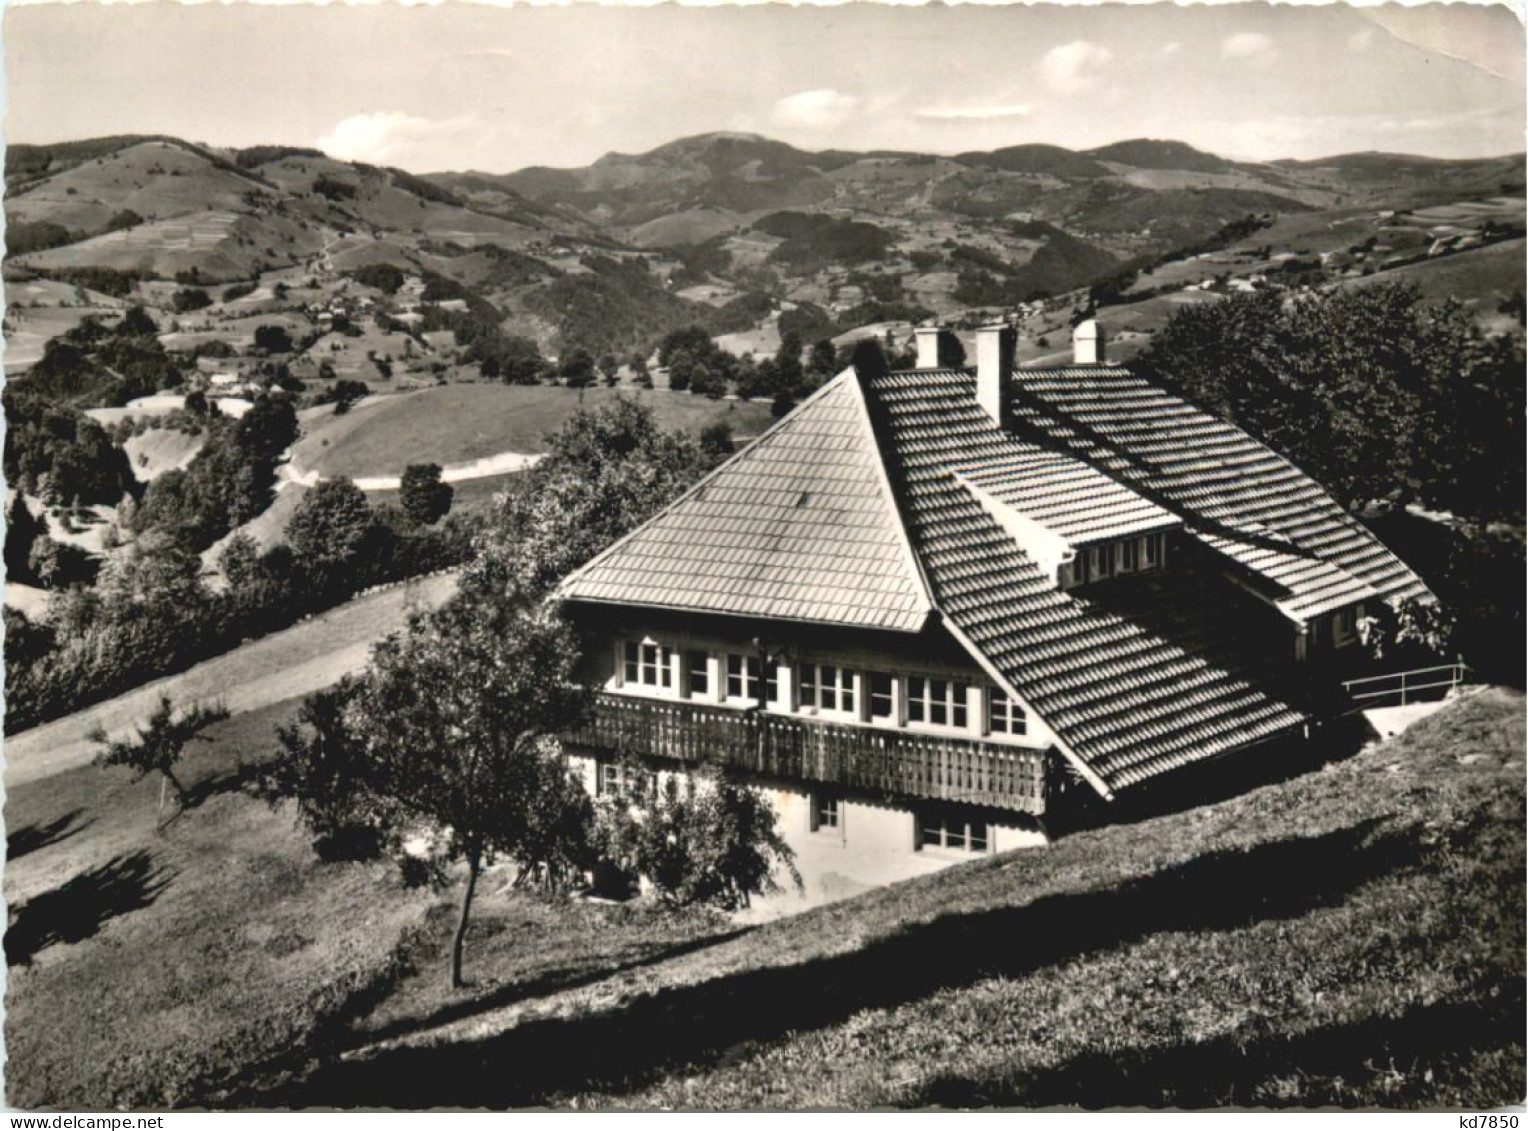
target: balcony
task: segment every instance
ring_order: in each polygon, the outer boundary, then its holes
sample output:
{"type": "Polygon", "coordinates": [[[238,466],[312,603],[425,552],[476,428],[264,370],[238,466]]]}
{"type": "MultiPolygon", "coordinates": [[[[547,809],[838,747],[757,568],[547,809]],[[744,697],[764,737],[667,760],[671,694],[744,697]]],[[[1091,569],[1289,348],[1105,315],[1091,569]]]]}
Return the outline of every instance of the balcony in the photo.
{"type": "Polygon", "coordinates": [[[1045,809],[1045,752],[977,740],[827,723],[748,710],[599,693],[589,724],[567,736],[570,744],[586,748],[694,763],[714,759],[753,773],[785,779],[830,783],[862,790],[1000,808],[1040,815],[1045,809]]]}

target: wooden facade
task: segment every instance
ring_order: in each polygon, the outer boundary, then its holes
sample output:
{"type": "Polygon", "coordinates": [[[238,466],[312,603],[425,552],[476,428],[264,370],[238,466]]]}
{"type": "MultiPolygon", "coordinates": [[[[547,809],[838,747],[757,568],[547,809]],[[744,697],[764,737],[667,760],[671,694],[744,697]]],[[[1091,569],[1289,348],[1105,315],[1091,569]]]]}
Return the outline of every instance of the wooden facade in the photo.
{"type": "Polygon", "coordinates": [[[1047,754],[1043,750],[995,742],[825,722],[758,711],[601,692],[588,725],[567,737],[572,745],[594,751],[671,760],[692,765],[717,760],[764,777],[831,784],[858,791],[992,807],[1033,815],[1044,813],[1047,791],[1047,754]]]}

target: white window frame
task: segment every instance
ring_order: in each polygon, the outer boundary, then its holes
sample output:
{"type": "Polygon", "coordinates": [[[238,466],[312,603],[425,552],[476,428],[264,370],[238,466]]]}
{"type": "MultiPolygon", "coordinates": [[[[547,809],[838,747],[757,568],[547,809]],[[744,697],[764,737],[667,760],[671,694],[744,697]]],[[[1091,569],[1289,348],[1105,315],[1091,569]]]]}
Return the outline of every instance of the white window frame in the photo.
{"type": "Polygon", "coordinates": [[[845,798],[841,792],[833,790],[814,790],[809,795],[809,827],[811,832],[825,834],[840,838],[844,836],[844,810],[845,798]]]}
{"type": "Polygon", "coordinates": [[[1114,575],[1114,552],[1112,544],[1093,545],[1089,550],[1088,571],[1088,581],[1095,581],[1108,579],[1114,575]]]}
{"type": "Polygon", "coordinates": [[[916,850],[922,852],[930,851],[973,857],[991,854],[993,850],[993,826],[989,821],[961,815],[919,809],[915,814],[915,830],[916,850]],[[980,846],[973,846],[973,841],[980,841],[980,846]]]}
{"type": "Polygon", "coordinates": [[[1115,573],[1120,574],[1128,574],[1137,572],[1140,567],[1139,547],[1135,539],[1126,539],[1117,543],[1115,573]]]}
{"type": "Polygon", "coordinates": [[[986,734],[1000,734],[1012,737],[1022,737],[1027,735],[1027,715],[1022,706],[1001,688],[989,685],[986,691],[984,706],[984,725],[986,734]]]}
{"type": "Polygon", "coordinates": [[[715,690],[711,680],[712,671],[711,656],[708,651],[701,649],[685,649],[680,654],[683,667],[683,693],[688,698],[700,698],[708,701],[714,698],[715,690]],[[697,691],[695,684],[697,674],[701,679],[704,685],[697,691]]]}
{"type": "Polygon", "coordinates": [[[760,695],[765,686],[762,658],[757,655],[731,652],[726,654],[722,667],[723,693],[726,702],[756,707],[760,702],[760,695]],[[734,692],[734,681],[737,681],[738,690],[734,692]]]}
{"type": "Polygon", "coordinates": [[[798,702],[802,712],[821,716],[855,720],[860,718],[859,684],[855,670],[836,663],[821,663],[813,661],[799,661],[796,670],[798,702]],[[831,687],[832,706],[825,706],[824,688],[831,687]],[[831,682],[827,676],[828,671],[832,673],[831,682]],[[849,705],[844,705],[846,698],[849,705]]]}
{"type": "Polygon", "coordinates": [[[906,676],[905,709],[906,723],[909,727],[941,732],[970,733],[970,684],[967,680],[942,676],[928,676],[920,673],[906,676]],[[937,707],[943,708],[947,720],[943,723],[934,721],[934,712],[937,707]],[[934,697],[934,684],[944,684],[942,702],[934,697]],[[922,685],[922,695],[918,694],[918,684],[922,685]]]}
{"type": "Polygon", "coordinates": [[[621,688],[638,688],[652,693],[673,695],[676,691],[674,679],[674,651],[650,637],[638,639],[627,638],[621,644],[620,665],[621,688]],[[654,677],[651,681],[647,677],[650,671],[654,677]],[[650,649],[653,658],[649,659],[650,649]]]}
{"type": "Polygon", "coordinates": [[[656,788],[657,777],[654,772],[644,767],[633,766],[617,759],[607,759],[596,762],[596,797],[631,798],[645,796],[649,790],[656,788]],[[640,790],[633,790],[634,784],[640,790]]]}
{"type": "Polygon", "coordinates": [[[1141,539],[1140,561],[1142,569],[1160,569],[1164,563],[1165,555],[1165,535],[1158,533],[1147,535],[1141,539]]]}
{"type": "Polygon", "coordinates": [[[900,724],[898,706],[900,697],[898,693],[899,676],[891,672],[872,670],[863,672],[865,720],[872,724],[895,725],[900,724]],[[874,685],[877,678],[885,678],[887,685],[885,696],[889,701],[889,711],[883,715],[875,715],[874,700],[878,697],[874,691],[874,685]]]}

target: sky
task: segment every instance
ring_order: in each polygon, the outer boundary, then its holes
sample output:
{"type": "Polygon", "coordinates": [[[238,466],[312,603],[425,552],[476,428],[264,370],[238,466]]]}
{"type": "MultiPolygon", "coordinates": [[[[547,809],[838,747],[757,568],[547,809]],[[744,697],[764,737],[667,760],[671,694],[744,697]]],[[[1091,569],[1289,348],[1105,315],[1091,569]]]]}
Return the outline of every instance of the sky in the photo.
{"type": "Polygon", "coordinates": [[[314,145],[336,156],[422,172],[583,165],[610,151],[636,153],[689,134],[721,130],[761,133],[809,149],[899,149],[943,153],[1035,142],[1085,148],[1133,137],[1171,138],[1242,159],[1309,158],[1368,149],[1465,158],[1524,149],[1524,29],[1516,13],[1502,6],[1074,5],[677,7],[502,7],[450,1],[426,6],[266,4],[8,4],[3,24],[7,141],[48,142],[119,133],[164,133],[216,146],[314,145]]]}

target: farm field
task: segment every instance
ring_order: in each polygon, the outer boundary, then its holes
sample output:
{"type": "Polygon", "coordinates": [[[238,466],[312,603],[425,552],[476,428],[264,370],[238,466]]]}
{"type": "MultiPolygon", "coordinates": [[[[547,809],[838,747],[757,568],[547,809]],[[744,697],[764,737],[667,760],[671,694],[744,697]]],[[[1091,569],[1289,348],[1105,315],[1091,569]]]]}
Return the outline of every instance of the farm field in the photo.
{"type": "Polygon", "coordinates": [[[285,698],[220,724],[188,756],[194,806],[154,833],[156,783],[84,766],[9,788],[6,815],[11,837],[10,1102],[24,1106],[202,1102],[232,1106],[874,1107],[883,1105],[1498,1106],[1523,1093],[1523,696],[1485,689],[1341,763],[1184,812],[1076,833],[1048,847],[989,858],[762,926],[738,929],[712,916],[677,916],[640,905],[600,906],[506,893],[491,875],[467,947],[468,988],[452,994],[442,974],[454,921],[444,898],[401,886],[380,866],[317,863],[290,817],[241,792],[296,702],[285,698]],[[671,1040],[642,1040],[660,1024],[671,1040]]]}
{"type": "Polygon", "coordinates": [[[1474,309],[1477,318],[1492,332],[1523,330],[1512,317],[1495,311],[1495,306],[1515,290],[1522,291],[1528,262],[1528,240],[1518,238],[1401,267],[1364,278],[1347,281],[1345,287],[1362,287],[1379,281],[1415,283],[1428,301],[1437,302],[1455,297],[1474,309]]]}
{"type": "Polygon", "coordinates": [[[149,429],[130,438],[122,446],[128,457],[134,477],[140,482],[148,482],[168,470],[185,468],[205,444],[205,436],[194,435],[174,429],[149,429]]]}
{"type": "Polygon", "coordinates": [[[246,712],[329,685],[366,664],[372,644],[403,625],[411,608],[439,605],[455,590],[456,575],[448,573],[423,578],[361,596],[287,629],[268,635],[174,675],[145,685],[76,713],[6,738],[4,778],[7,790],[88,763],[94,752],[86,737],[97,724],[114,736],[126,733],[152,709],[161,690],[179,702],[220,698],[232,712],[246,712]]]}
{"type": "Polygon", "coordinates": [[[773,422],[767,402],[719,401],[655,391],[486,384],[456,384],[372,399],[342,414],[305,418],[303,438],[294,446],[291,461],[294,475],[302,477],[314,472],[323,477],[398,476],[411,463],[461,464],[507,452],[539,454],[545,451],[544,438],[581,404],[594,408],[624,396],[652,408],[661,427],[696,432],[719,420],[731,425],[735,439],[759,434],[773,422]]]}

